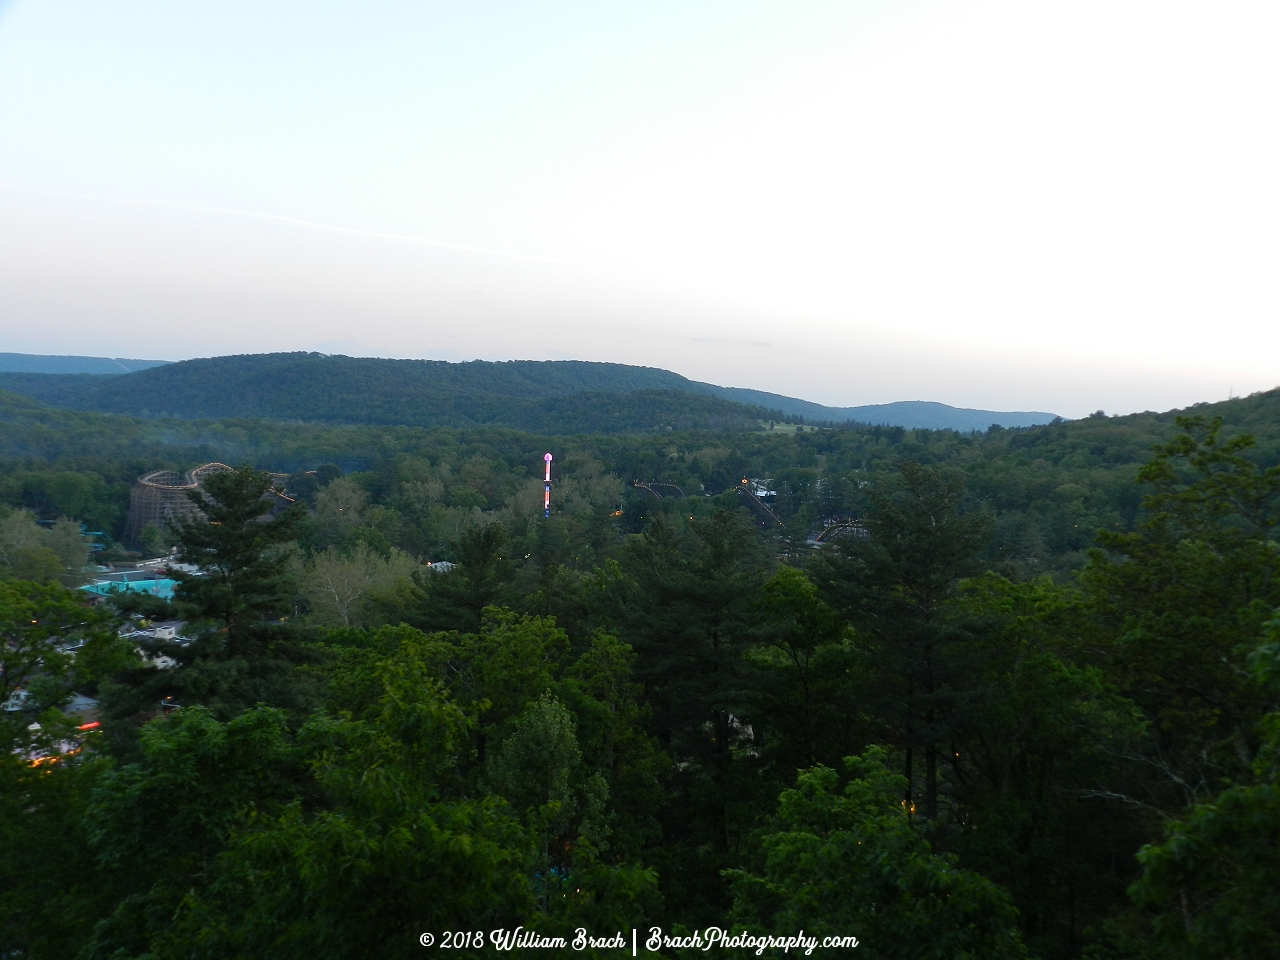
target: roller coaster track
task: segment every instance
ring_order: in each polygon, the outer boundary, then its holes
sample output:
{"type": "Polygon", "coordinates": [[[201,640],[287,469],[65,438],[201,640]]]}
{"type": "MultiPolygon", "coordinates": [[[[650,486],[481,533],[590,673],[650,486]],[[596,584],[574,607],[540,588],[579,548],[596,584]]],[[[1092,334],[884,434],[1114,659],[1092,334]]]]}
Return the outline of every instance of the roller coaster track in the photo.
{"type": "Polygon", "coordinates": [[[637,480],[632,483],[634,487],[645,490],[659,500],[664,499],[663,495],[654,488],[666,488],[675,491],[680,498],[684,498],[686,495],[682,488],[675,484],[659,482],[648,482],[637,480]]]}
{"type": "Polygon", "coordinates": [[[814,542],[821,542],[829,537],[834,538],[846,533],[852,533],[856,535],[864,531],[861,520],[850,520],[838,523],[833,523],[825,528],[814,537],[814,542]]]}
{"type": "Polygon", "coordinates": [[[759,508],[781,527],[785,529],[786,525],[763,500],[752,491],[748,480],[743,479],[740,484],[736,489],[740,496],[745,494],[750,502],[754,503],[759,508]]]}
{"type": "MultiPolygon", "coordinates": [[[[785,524],[767,504],[751,490],[748,481],[744,479],[741,485],[731,488],[740,496],[746,496],[747,500],[762,511],[781,527],[785,529],[785,524]]],[[[665,498],[658,488],[675,491],[678,496],[682,498],[686,496],[684,490],[676,484],[661,482],[650,482],[635,480],[632,485],[637,488],[646,491],[660,501],[665,498]]]]}

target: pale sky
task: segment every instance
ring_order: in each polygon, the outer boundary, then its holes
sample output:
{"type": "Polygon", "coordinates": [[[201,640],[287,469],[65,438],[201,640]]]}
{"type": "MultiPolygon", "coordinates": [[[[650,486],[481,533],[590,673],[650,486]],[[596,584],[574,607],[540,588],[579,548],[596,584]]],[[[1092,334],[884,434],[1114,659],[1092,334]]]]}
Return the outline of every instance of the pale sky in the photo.
{"type": "Polygon", "coordinates": [[[0,350],[165,359],[285,349],[442,359],[587,359],[656,365],[702,380],[847,405],[909,399],[1065,414],[1164,409],[1280,385],[1280,6],[1273,2],[955,0],[611,2],[115,2],[108,0],[0,0],[0,350]]]}

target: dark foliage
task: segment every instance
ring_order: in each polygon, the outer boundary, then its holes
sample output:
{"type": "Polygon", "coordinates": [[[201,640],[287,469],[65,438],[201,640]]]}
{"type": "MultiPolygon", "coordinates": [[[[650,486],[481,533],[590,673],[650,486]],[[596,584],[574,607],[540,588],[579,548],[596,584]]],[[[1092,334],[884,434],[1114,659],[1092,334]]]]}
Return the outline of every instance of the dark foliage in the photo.
{"type": "MultiPolygon", "coordinates": [[[[198,500],[203,516],[169,530],[201,576],[185,575],[176,599],[89,609],[74,590],[0,577],[5,683],[31,695],[6,713],[0,750],[0,954],[134,958],[265,956],[324,958],[421,955],[420,931],[524,925],[548,934],[743,924],[756,933],[851,933],[868,956],[1188,958],[1271,956],[1277,940],[1276,780],[1280,754],[1277,393],[1219,405],[1222,421],[1151,414],[974,435],[875,428],[586,434],[558,439],[507,430],[146,419],[56,410],[5,398],[0,483],[7,505],[62,516],[122,514],[130,479],[145,470],[217,459],[284,471],[298,505],[282,509],[271,478],[250,466],[211,476],[198,500]],[[160,614],[184,620],[188,644],[117,633],[114,615],[135,627],[160,614]],[[91,731],[60,710],[77,691],[100,698],[105,728],[91,731]],[[541,456],[555,449],[552,516],[542,517],[541,456]]],[[[4,517],[12,536],[35,529],[30,516],[4,517]]]]}
{"type": "Polygon", "coordinates": [[[664,370],[605,363],[512,361],[507,363],[403,361],[298,353],[223,357],[180,362],[125,375],[0,373],[0,388],[31,397],[53,407],[158,417],[193,418],[259,417],[268,419],[425,426],[503,426],[554,434],[669,429],[756,429],[758,419],[787,420],[781,412],[712,395],[701,385],[664,370]]]}

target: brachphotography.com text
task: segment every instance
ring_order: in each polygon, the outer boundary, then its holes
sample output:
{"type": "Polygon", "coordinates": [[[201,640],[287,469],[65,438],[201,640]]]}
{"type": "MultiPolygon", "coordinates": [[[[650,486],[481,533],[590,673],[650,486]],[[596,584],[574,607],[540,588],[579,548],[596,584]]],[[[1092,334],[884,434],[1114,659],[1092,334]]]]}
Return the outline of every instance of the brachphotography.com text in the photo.
{"type": "Polygon", "coordinates": [[[425,932],[419,937],[421,945],[447,951],[489,949],[500,951],[529,950],[535,949],[575,951],[594,950],[619,950],[634,956],[672,950],[700,950],[704,952],[719,950],[747,951],[761,957],[767,952],[794,953],[807,956],[825,949],[852,949],[859,945],[858,937],[851,935],[830,935],[821,937],[800,931],[793,935],[757,934],[711,926],[702,930],[680,934],[665,933],[660,926],[598,935],[579,927],[572,938],[544,935],[535,930],[522,927],[496,929],[489,931],[444,931],[439,934],[425,932]]]}

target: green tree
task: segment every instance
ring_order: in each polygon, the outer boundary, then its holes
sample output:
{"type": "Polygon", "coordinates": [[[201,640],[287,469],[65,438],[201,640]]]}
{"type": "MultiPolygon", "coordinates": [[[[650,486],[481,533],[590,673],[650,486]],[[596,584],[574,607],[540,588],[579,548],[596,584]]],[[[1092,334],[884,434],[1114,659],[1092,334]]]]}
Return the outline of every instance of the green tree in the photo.
{"type": "Polygon", "coordinates": [[[856,935],[859,955],[900,960],[995,960],[1027,956],[1017,928],[1017,914],[1006,892],[980,875],[957,867],[954,856],[934,853],[922,830],[913,827],[902,800],[906,778],[888,771],[885,751],[872,747],[863,755],[845,759],[850,778],[842,790],[836,771],[820,766],[799,773],[795,787],[780,794],[776,826],[761,839],[763,863],[759,871],[729,870],[734,897],[731,922],[755,931],[793,936],[799,929],[816,936],[856,935]]]}
{"type": "Polygon", "coordinates": [[[428,572],[420,576],[419,582],[426,595],[420,621],[427,629],[473,632],[479,629],[482,611],[488,606],[501,606],[511,593],[510,583],[516,568],[507,551],[507,534],[502,524],[496,521],[482,526],[472,526],[463,530],[452,546],[456,559],[456,568],[444,573],[428,572]]]}
{"type": "Polygon", "coordinates": [[[663,796],[657,779],[666,766],[665,757],[643,729],[644,711],[631,675],[632,651],[607,633],[593,634],[586,649],[575,655],[564,632],[551,620],[489,608],[479,635],[426,634],[404,625],[372,631],[336,631],[329,635],[334,657],[324,668],[329,678],[329,709],[370,721],[375,716],[386,674],[410,668],[440,682],[473,723],[470,749],[460,754],[454,772],[465,790],[479,794],[497,789],[522,811],[537,813],[552,803],[552,794],[565,802],[556,837],[572,833],[574,851],[589,849],[611,860],[635,861],[656,835],[656,813],[663,796]],[[564,758],[579,750],[580,760],[551,761],[527,781],[516,760],[540,751],[564,758]],[[569,792],[534,785],[553,773],[569,792]]]}
{"type": "MultiPolygon", "coordinates": [[[[1152,936],[1163,956],[1185,960],[1262,960],[1280,955],[1280,710],[1274,710],[1261,720],[1258,731],[1262,744],[1252,766],[1252,781],[1229,787],[1209,802],[1195,805],[1182,817],[1167,823],[1163,841],[1145,847],[1138,855],[1144,872],[1132,889],[1135,902],[1152,916],[1152,936]]],[[[1274,707],[1280,696],[1280,618],[1269,621],[1264,642],[1251,658],[1252,682],[1267,692],[1274,707]]]]}
{"type": "Polygon", "coordinates": [[[559,700],[545,693],[540,699],[531,704],[515,721],[513,731],[490,758],[488,776],[499,792],[520,810],[556,807],[553,816],[567,822],[575,806],[574,784],[582,775],[582,758],[576,735],[576,725],[572,715],[559,700]]]}
{"type": "Polygon", "coordinates": [[[362,542],[346,555],[342,555],[334,546],[314,555],[303,567],[299,579],[299,590],[310,606],[309,621],[317,623],[345,627],[368,624],[374,618],[383,599],[399,591],[412,589],[412,579],[420,566],[400,550],[392,548],[388,557],[381,557],[362,542]]]}
{"type": "Polygon", "coordinates": [[[503,608],[486,608],[478,633],[461,635],[448,643],[450,662],[439,667],[439,673],[451,676],[450,689],[458,700],[483,710],[487,725],[495,735],[551,688],[572,656],[568,637],[552,619],[517,615],[503,608]]]}
{"type": "MultiPolygon", "coordinates": [[[[85,827],[85,814],[93,787],[108,764],[103,758],[64,757],[57,763],[31,764],[25,750],[14,751],[14,740],[8,736],[0,753],[0,956],[39,960],[58,960],[75,956],[95,923],[109,894],[103,890],[85,827]]],[[[82,741],[92,736],[72,729],[75,724],[61,721],[56,712],[41,716],[43,731],[20,741],[59,756],[58,742],[82,741]]]]}
{"type": "Polygon", "coordinates": [[[466,722],[432,687],[401,671],[387,677],[378,723],[319,716],[293,736],[281,712],[257,707],[224,724],[197,707],[147,725],[140,759],[105,778],[91,812],[94,847],[120,900],[96,931],[85,955],[179,957],[265,956],[333,958],[409,955],[416,948],[419,926],[469,928],[474,923],[508,922],[531,906],[524,871],[528,840],[500,802],[442,800],[437,778],[446,769],[466,722]]]}
{"type": "Polygon", "coordinates": [[[160,557],[168,554],[174,543],[173,535],[162,527],[155,524],[147,524],[142,530],[140,538],[140,544],[145,555],[151,557],[160,557]]]}
{"type": "Polygon", "coordinates": [[[84,753],[97,734],[80,730],[81,719],[65,716],[58,709],[74,691],[92,692],[99,678],[117,671],[134,658],[131,645],[117,638],[105,611],[88,608],[82,595],[55,584],[0,580],[0,705],[19,690],[28,695],[20,710],[0,711],[0,955],[55,959],[73,955],[94,920],[101,896],[83,822],[88,794],[105,763],[84,753]]]}
{"type": "Polygon", "coordinates": [[[1144,759],[1150,768],[1162,772],[1141,800],[1170,812],[1209,796],[1223,779],[1247,779],[1260,746],[1257,722],[1270,707],[1266,690],[1250,680],[1247,662],[1280,599],[1280,556],[1273,535],[1280,517],[1280,466],[1262,469],[1246,456],[1255,443],[1247,434],[1223,440],[1220,419],[1178,418],[1182,434],[1159,448],[1138,477],[1151,490],[1142,503],[1147,515],[1133,533],[1104,532],[1082,576],[1097,624],[1096,640],[1112,681],[1150,718],[1151,740],[1144,759]]]}
{"type": "Polygon", "coordinates": [[[155,712],[162,702],[205,705],[219,718],[228,719],[258,703],[290,709],[299,721],[311,704],[312,682],[295,668],[310,655],[300,644],[290,618],[295,609],[291,558],[293,533],[303,510],[295,505],[278,512],[269,475],[244,467],[206,477],[203,491],[190,494],[203,514],[173,525],[179,541],[178,561],[200,568],[196,573],[174,571],[179,582],[171,610],[188,623],[194,641],[183,646],[163,641],[142,641],[141,645],[178,663],[175,668],[162,670],[151,664],[118,674],[103,692],[109,731],[119,750],[126,750],[136,740],[137,720],[155,712]]]}
{"type": "Polygon", "coordinates": [[[0,575],[15,579],[42,582],[56,582],[72,587],[83,583],[89,548],[87,540],[80,532],[80,524],[63,517],[47,530],[38,526],[33,515],[25,511],[15,511],[0,521],[0,575]]]}
{"type": "Polygon", "coordinates": [[[364,526],[364,514],[368,506],[368,495],[352,478],[338,477],[327,484],[315,494],[315,520],[319,527],[322,539],[329,544],[340,543],[356,530],[364,526]]]}
{"type": "Polygon", "coordinates": [[[637,654],[637,675],[654,710],[654,730],[673,753],[690,756],[712,753],[727,755],[728,746],[738,736],[730,715],[743,710],[744,692],[739,664],[742,652],[752,639],[754,618],[751,606],[765,581],[766,568],[751,524],[739,514],[719,510],[711,518],[691,520],[683,530],[659,516],[642,538],[633,543],[624,567],[632,586],[619,597],[617,618],[637,654]],[[705,726],[714,726],[709,737],[705,726]]]}
{"type": "Polygon", "coordinates": [[[859,746],[867,727],[861,704],[865,697],[861,679],[866,676],[868,665],[838,613],[823,601],[816,586],[801,570],[782,565],[764,586],[753,608],[759,618],[759,642],[748,650],[746,660],[754,669],[752,719],[757,722],[760,747],[768,758],[784,768],[788,783],[796,769],[822,763],[835,763],[859,746]]]}
{"type": "Polygon", "coordinates": [[[422,930],[483,930],[520,925],[562,933],[584,924],[627,925],[640,922],[654,886],[652,873],[624,862],[599,860],[589,833],[558,822],[564,845],[549,850],[547,826],[583,794],[572,722],[555,699],[544,698],[516,718],[490,769],[519,805],[476,788],[464,768],[474,759],[475,716],[453,701],[432,672],[422,634],[404,628],[379,632],[389,647],[395,634],[401,641],[370,669],[357,658],[334,678],[358,682],[360,713],[316,714],[294,733],[281,712],[259,706],[224,724],[198,707],[147,724],[139,760],[106,777],[91,812],[94,845],[121,900],[95,931],[87,957],[185,957],[270,956],[341,960],[419,955],[422,930]]]}
{"type": "Polygon", "coordinates": [[[955,473],[909,461],[902,463],[897,481],[878,484],[869,491],[869,506],[864,521],[866,536],[846,537],[815,564],[814,575],[828,602],[842,611],[859,633],[878,679],[870,706],[886,734],[903,747],[908,807],[914,809],[917,786],[915,760],[922,753],[924,814],[931,821],[938,816],[940,743],[948,737],[954,680],[959,667],[946,651],[964,635],[955,620],[952,603],[961,579],[978,571],[978,554],[988,529],[988,518],[981,512],[965,510],[964,480],[955,473]]]}
{"type": "Polygon", "coordinates": [[[1017,583],[991,574],[963,583],[957,602],[970,622],[968,634],[952,651],[966,669],[955,685],[956,703],[942,766],[944,809],[938,842],[959,854],[961,864],[1002,885],[1014,897],[1028,949],[1043,957],[1073,957],[1125,902],[1125,889],[1137,872],[1133,854],[1148,834],[1150,815],[1127,799],[1140,785],[1136,772],[1123,758],[1135,754],[1145,734],[1144,718],[1134,704],[1117,694],[1100,668],[1090,664],[1080,625],[1080,605],[1074,591],[1043,580],[1017,583]]]}
{"type": "Polygon", "coordinates": [[[622,566],[627,579],[613,584],[611,596],[620,636],[636,650],[636,678],[650,711],[649,730],[668,753],[672,766],[663,818],[664,840],[658,862],[668,902],[679,902],[687,916],[712,923],[727,904],[719,872],[734,860],[758,814],[762,782],[750,771],[757,763],[753,731],[747,719],[752,697],[743,655],[755,637],[756,617],[751,607],[767,577],[767,562],[749,518],[719,509],[710,518],[696,518],[679,527],[660,516],[631,546],[622,566]]]}
{"type": "Polygon", "coordinates": [[[603,776],[587,774],[578,742],[574,717],[558,699],[548,693],[530,705],[512,724],[511,733],[490,756],[486,777],[494,789],[522,813],[539,836],[535,889],[541,911],[546,911],[554,898],[566,896],[576,883],[579,864],[591,859],[604,843],[608,832],[604,820],[609,788],[603,776]]]}
{"type": "Polygon", "coordinates": [[[608,786],[608,854],[636,861],[661,834],[657,816],[664,799],[661,781],[671,761],[645,729],[648,707],[640,702],[641,688],[633,678],[634,651],[611,634],[599,630],[590,637],[589,645],[565,668],[553,688],[557,696],[573,711],[585,768],[589,774],[602,777],[608,786]]]}
{"type": "Polygon", "coordinates": [[[149,723],[142,731],[139,760],[103,775],[87,814],[89,838],[112,895],[105,918],[95,926],[86,957],[188,956],[194,944],[184,923],[193,903],[217,876],[217,860],[236,830],[249,825],[253,819],[279,810],[293,794],[303,774],[281,711],[256,708],[223,725],[198,706],[149,723]]]}
{"type": "Polygon", "coordinates": [[[199,573],[174,572],[179,582],[174,598],[196,618],[213,622],[219,631],[225,630],[226,652],[233,656],[260,655],[267,643],[283,634],[278,622],[293,612],[293,589],[286,557],[304,510],[296,504],[278,512],[271,477],[246,466],[235,470],[212,474],[204,480],[203,489],[188,493],[202,515],[173,524],[179,545],[178,561],[199,567],[199,573]]]}
{"type": "Polygon", "coordinates": [[[0,719],[7,737],[13,730],[30,722],[23,714],[60,706],[76,690],[130,664],[134,660],[129,644],[115,635],[109,613],[88,607],[83,595],[54,584],[0,579],[0,702],[7,701],[14,692],[22,688],[29,698],[23,713],[5,713],[0,719]]]}

